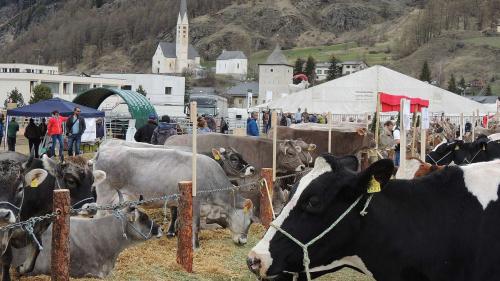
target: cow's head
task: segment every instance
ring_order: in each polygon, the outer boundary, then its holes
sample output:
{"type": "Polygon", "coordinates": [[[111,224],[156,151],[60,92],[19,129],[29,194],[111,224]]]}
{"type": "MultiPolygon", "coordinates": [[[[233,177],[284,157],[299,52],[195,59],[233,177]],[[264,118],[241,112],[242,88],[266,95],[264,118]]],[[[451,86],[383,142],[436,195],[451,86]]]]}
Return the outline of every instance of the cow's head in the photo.
{"type": "Polygon", "coordinates": [[[314,160],[311,154],[313,152],[316,150],[316,145],[311,143],[311,144],[306,143],[306,142],[301,139],[297,139],[292,141],[295,147],[299,147],[301,148],[301,152],[299,154],[300,160],[301,160],[303,164],[307,165],[308,167],[313,165],[314,160]]]}
{"type": "MultiPolygon", "coordinates": [[[[22,207],[24,192],[24,186],[26,185],[35,187],[44,181],[47,176],[47,172],[42,169],[34,169],[24,174],[22,166],[20,162],[9,160],[2,160],[0,163],[0,227],[2,227],[17,222],[22,207]]],[[[1,241],[0,248],[0,254],[3,254],[7,248],[9,241],[11,231],[1,231],[0,234],[1,241]]]]}
{"type": "Polygon", "coordinates": [[[452,162],[460,164],[464,163],[466,161],[468,154],[468,145],[470,144],[466,144],[461,140],[455,140],[449,143],[445,138],[441,143],[436,146],[433,150],[426,155],[426,162],[435,165],[447,165],[452,162]]]}
{"type": "Polygon", "coordinates": [[[205,206],[209,208],[206,220],[207,223],[216,223],[225,228],[228,228],[231,232],[233,242],[238,245],[245,245],[247,242],[248,232],[251,225],[256,219],[253,213],[253,202],[249,199],[244,199],[237,194],[231,194],[228,196],[236,196],[230,199],[236,204],[234,206],[227,206],[223,207],[215,205],[205,206]]]}
{"type": "MultiPolygon", "coordinates": [[[[316,159],[314,169],[300,180],[291,200],[285,207],[273,224],[285,231],[303,244],[310,242],[330,227],[342,214],[346,214],[336,227],[313,244],[308,247],[311,269],[326,265],[335,265],[335,261],[340,261],[347,257],[356,257],[355,240],[358,235],[362,224],[360,213],[364,204],[364,200],[359,201],[357,205],[353,204],[362,195],[367,194],[368,189],[373,186],[379,186],[383,188],[389,180],[394,170],[394,166],[391,160],[380,160],[361,173],[355,173],[350,168],[346,168],[342,163],[332,156],[323,156],[316,159]],[[345,212],[354,205],[354,207],[349,213],[345,212]]],[[[264,237],[250,252],[247,260],[250,270],[259,276],[265,278],[275,277],[285,272],[300,272],[304,271],[303,260],[303,250],[290,239],[274,227],[270,227],[264,237]]]]}
{"type": "Polygon", "coordinates": [[[305,170],[305,166],[301,159],[300,155],[302,151],[302,147],[295,145],[294,141],[288,140],[279,143],[277,154],[277,164],[279,172],[289,173],[293,173],[305,170]]]}
{"type": "Polygon", "coordinates": [[[42,160],[44,169],[55,179],[55,188],[66,189],[70,190],[71,202],[73,208],[80,208],[89,203],[95,202],[95,194],[93,191],[93,186],[95,186],[105,179],[105,173],[99,170],[93,171],[87,160],[80,156],[70,157],[63,163],[59,163],[44,155],[42,160]]]}
{"type": "Polygon", "coordinates": [[[247,163],[243,158],[241,154],[233,148],[221,148],[217,149],[213,148],[212,151],[212,155],[215,160],[220,164],[228,177],[237,177],[242,178],[255,175],[255,168],[247,163]]]}

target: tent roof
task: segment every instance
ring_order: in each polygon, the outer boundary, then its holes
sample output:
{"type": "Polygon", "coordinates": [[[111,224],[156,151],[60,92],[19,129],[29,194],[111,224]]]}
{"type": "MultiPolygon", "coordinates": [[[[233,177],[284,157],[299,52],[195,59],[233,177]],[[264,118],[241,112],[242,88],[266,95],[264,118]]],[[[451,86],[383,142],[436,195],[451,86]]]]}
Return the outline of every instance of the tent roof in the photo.
{"type": "Polygon", "coordinates": [[[489,108],[481,104],[440,88],[382,66],[375,66],[319,85],[270,102],[269,109],[280,109],[286,112],[296,112],[298,108],[305,109],[309,112],[314,113],[355,114],[373,113],[376,109],[377,92],[382,92],[393,95],[401,95],[429,100],[429,112],[443,112],[448,114],[471,113],[477,109],[482,113],[488,112],[489,108]]]}
{"type": "Polygon", "coordinates": [[[81,116],[86,118],[99,117],[104,117],[105,113],[101,111],[75,103],[71,102],[58,98],[54,98],[52,99],[46,100],[30,105],[24,106],[19,108],[13,109],[7,111],[7,115],[12,116],[40,117],[50,117],[52,112],[56,110],[63,116],[68,116],[72,114],[75,107],[79,107],[81,110],[81,116]]]}

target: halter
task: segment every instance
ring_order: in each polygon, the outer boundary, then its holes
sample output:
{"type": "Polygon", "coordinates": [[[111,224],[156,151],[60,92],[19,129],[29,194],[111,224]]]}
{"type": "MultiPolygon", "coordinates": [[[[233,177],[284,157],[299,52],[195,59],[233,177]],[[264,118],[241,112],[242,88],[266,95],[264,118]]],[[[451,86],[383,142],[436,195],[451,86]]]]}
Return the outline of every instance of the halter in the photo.
{"type": "MultiPolygon", "coordinates": [[[[289,233],[273,223],[269,225],[274,228],[300,247],[303,251],[303,262],[304,270],[306,274],[307,280],[311,280],[310,261],[308,249],[309,247],[321,239],[336,227],[360,202],[364,195],[360,195],[356,200],[346,211],[325,230],[317,236],[305,244],[301,242],[289,233]]],[[[371,201],[367,201],[364,208],[360,214],[363,216],[367,214],[366,210],[370,202],[371,201]]],[[[299,272],[284,272],[294,275],[295,280],[298,276],[299,272]]]]}
{"type": "Polygon", "coordinates": [[[439,162],[446,158],[448,156],[453,152],[451,151],[448,152],[448,153],[438,160],[437,161],[433,159],[431,155],[429,154],[425,155],[434,162],[435,165],[439,165],[439,162]]]}
{"type": "MultiPolygon", "coordinates": [[[[77,205],[81,204],[81,203],[89,201],[94,201],[94,198],[93,197],[89,197],[89,198],[84,199],[72,205],[72,208],[75,209],[77,208],[77,205]]],[[[90,202],[92,203],[94,202],[90,202]]]]}
{"type": "Polygon", "coordinates": [[[154,224],[154,223],[151,219],[151,224],[149,232],[147,235],[144,234],[131,223],[129,222],[128,221],[125,215],[121,210],[113,210],[113,215],[118,219],[122,221],[123,231],[123,238],[128,239],[126,232],[126,227],[127,225],[131,227],[136,233],[146,240],[150,239],[152,236],[152,232],[154,224]]]}
{"type": "MultiPolygon", "coordinates": [[[[232,165],[227,165],[229,169],[233,172],[235,172],[235,174],[240,174],[246,170],[250,165],[250,164],[246,163],[248,164],[242,166],[244,167],[239,170],[235,168],[232,167],[232,165]]],[[[225,160],[220,159],[222,160],[219,161],[223,164],[221,165],[224,166],[224,164],[225,160]]],[[[226,161],[230,161],[231,160],[226,160],[226,161]]]]}

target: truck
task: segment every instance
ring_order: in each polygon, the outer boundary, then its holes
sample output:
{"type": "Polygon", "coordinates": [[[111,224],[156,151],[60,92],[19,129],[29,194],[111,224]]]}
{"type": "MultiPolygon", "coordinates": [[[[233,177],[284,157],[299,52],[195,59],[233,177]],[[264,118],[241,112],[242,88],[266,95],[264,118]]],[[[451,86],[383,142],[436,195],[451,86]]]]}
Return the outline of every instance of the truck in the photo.
{"type": "MultiPolygon", "coordinates": [[[[224,118],[228,117],[228,103],[227,98],[222,97],[217,95],[195,94],[190,94],[190,102],[197,101],[197,111],[199,116],[208,115],[214,117],[224,117],[224,118]]],[[[190,110],[190,104],[186,104],[186,114],[190,115],[189,114],[190,110]]]]}

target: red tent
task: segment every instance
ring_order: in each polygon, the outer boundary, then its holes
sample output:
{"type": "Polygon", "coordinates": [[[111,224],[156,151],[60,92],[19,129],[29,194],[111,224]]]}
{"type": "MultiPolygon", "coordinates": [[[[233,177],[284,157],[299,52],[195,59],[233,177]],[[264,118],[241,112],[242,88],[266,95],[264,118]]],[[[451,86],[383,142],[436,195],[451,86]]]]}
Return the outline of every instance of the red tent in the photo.
{"type": "Polygon", "coordinates": [[[405,98],[410,100],[410,105],[411,103],[410,109],[412,113],[421,111],[421,108],[429,107],[429,101],[418,98],[410,98],[405,96],[399,95],[392,95],[385,93],[380,92],[380,101],[382,105],[382,112],[386,112],[399,111],[400,109],[400,105],[401,99],[405,98]]]}

